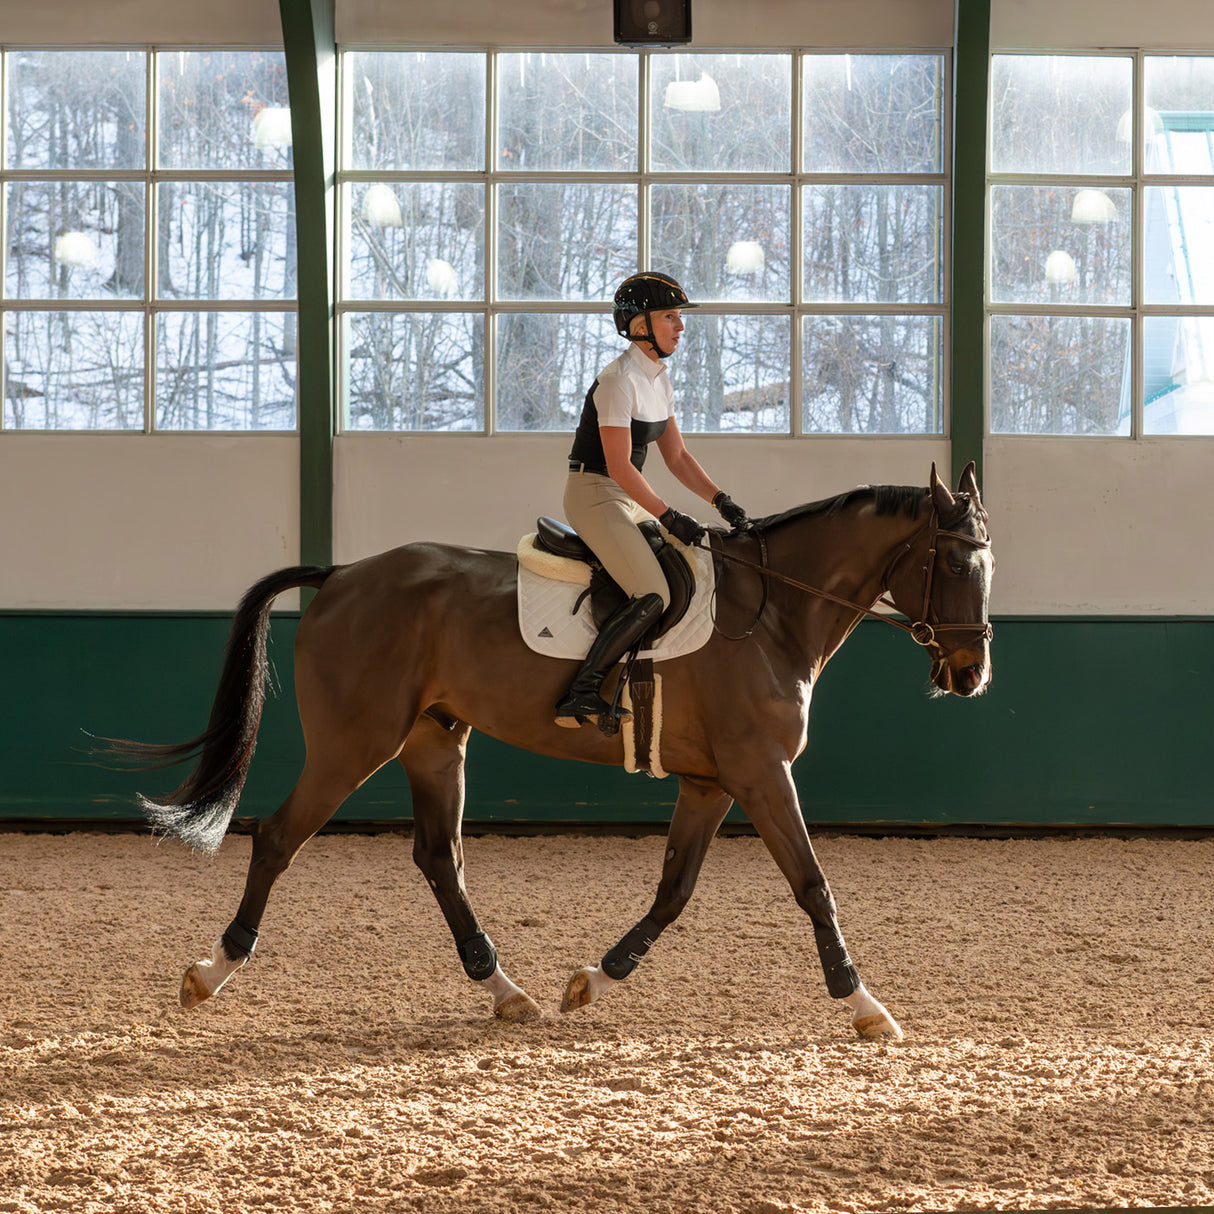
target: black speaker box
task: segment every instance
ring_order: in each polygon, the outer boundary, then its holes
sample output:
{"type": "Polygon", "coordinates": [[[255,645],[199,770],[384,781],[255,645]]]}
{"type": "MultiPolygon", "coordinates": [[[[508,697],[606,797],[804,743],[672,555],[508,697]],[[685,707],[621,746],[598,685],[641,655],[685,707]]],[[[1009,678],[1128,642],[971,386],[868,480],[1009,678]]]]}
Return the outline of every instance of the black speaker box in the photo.
{"type": "Polygon", "coordinates": [[[614,0],[614,41],[618,44],[632,46],[670,45],[685,44],[691,42],[691,0],[614,0]]]}

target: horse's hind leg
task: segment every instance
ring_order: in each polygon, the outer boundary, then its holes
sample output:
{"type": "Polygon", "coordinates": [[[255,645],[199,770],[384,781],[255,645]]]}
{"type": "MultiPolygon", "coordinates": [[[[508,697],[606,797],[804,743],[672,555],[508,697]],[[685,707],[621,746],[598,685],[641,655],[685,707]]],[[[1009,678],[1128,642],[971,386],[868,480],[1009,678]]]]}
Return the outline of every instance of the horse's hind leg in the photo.
{"type": "Polygon", "coordinates": [[[253,831],[252,852],[243,896],[234,919],[220,939],[215,941],[210,959],[198,961],[187,970],[182,982],[179,1001],[184,1008],[193,1008],[217,992],[251,957],[271,888],[307,840],[328,821],[347,796],[359,785],[361,778],[350,773],[323,771],[315,760],[306,764],[298,783],[279,809],[270,817],[259,823],[253,831]]]}
{"type": "Polygon", "coordinates": [[[542,1016],[539,1006],[501,970],[494,946],[480,926],[469,904],[463,878],[463,850],[460,836],[464,797],[464,760],[470,727],[460,721],[423,714],[414,726],[400,755],[412,791],[414,818],[414,860],[432,890],[455,941],[465,973],[493,994],[495,1016],[510,1021],[530,1021],[542,1016]]]}
{"type": "Polygon", "coordinates": [[[598,966],[586,967],[574,973],[562,998],[561,1011],[567,1012],[594,1002],[617,982],[628,976],[665,928],[677,918],[691,897],[708,848],[732,803],[732,798],[715,785],[681,777],[679,795],[671,821],[660,883],[651,909],[602,959],[598,966]]]}

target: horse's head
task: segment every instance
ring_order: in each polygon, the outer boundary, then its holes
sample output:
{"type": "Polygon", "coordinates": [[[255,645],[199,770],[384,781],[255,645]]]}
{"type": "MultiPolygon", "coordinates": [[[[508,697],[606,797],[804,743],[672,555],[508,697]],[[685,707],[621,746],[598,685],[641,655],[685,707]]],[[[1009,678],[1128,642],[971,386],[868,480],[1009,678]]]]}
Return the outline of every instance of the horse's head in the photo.
{"type": "Polygon", "coordinates": [[[929,489],[932,518],[912,547],[914,556],[899,562],[897,584],[889,587],[892,599],[913,622],[912,635],[933,657],[931,680],[939,694],[952,693],[966,698],[983,692],[991,680],[989,598],[994,565],[986,519],[972,461],[961,475],[956,495],[939,479],[933,463],[929,489]]]}

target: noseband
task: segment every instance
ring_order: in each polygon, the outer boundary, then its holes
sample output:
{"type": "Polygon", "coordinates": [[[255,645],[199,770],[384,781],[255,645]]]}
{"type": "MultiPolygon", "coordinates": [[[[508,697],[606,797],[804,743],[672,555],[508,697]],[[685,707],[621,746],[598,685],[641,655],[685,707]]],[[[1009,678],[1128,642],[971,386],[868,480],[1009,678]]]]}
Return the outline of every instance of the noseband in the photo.
{"type": "MultiPolygon", "coordinates": [[[[724,551],[724,545],[712,548],[710,531],[709,547],[715,556],[758,572],[765,579],[776,580],[804,592],[874,618],[908,633],[917,644],[929,649],[938,661],[945,653],[936,635],[948,631],[962,631],[972,633],[976,639],[991,641],[994,631],[988,620],[975,623],[940,623],[931,602],[931,594],[938,540],[941,536],[961,541],[979,549],[989,549],[992,541],[940,527],[938,511],[933,500],[931,517],[904,545],[891,560],[882,578],[882,595],[877,602],[895,611],[900,610],[890,597],[889,582],[896,568],[925,532],[930,532],[924,570],[924,598],[918,620],[908,623],[784,575],[768,567],[766,539],[757,525],[751,531],[759,546],[760,562],[756,563],[724,551]]],[[[767,601],[767,580],[765,580],[760,606],[753,622],[745,632],[727,639],[740,640],[750,636],[762,617],[767,601]]]]}

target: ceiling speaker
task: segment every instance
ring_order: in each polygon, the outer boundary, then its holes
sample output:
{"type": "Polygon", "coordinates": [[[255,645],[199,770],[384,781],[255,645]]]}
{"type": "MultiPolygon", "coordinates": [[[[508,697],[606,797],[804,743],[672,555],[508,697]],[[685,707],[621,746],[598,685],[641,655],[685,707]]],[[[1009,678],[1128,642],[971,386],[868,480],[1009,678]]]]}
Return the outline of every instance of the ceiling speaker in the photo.
{"type": "Polygon", "coordinates": [[[620,45],[639,46],[684,44],[691,42],[691,0],[614,0],[614,41],[620,45]]]}

